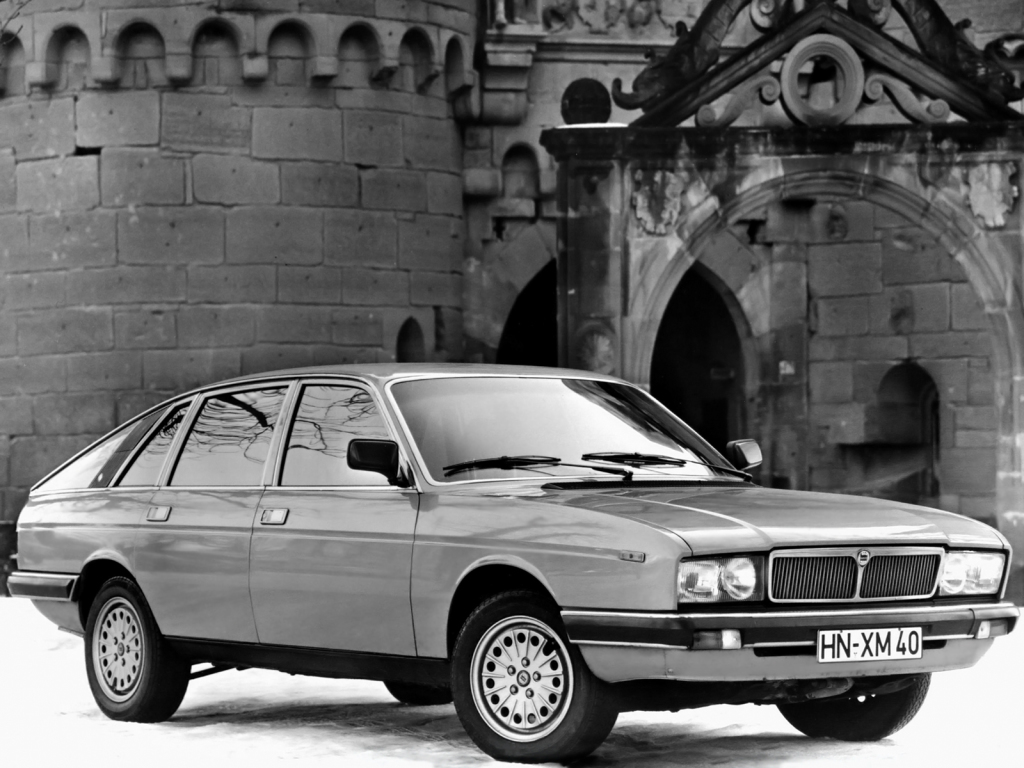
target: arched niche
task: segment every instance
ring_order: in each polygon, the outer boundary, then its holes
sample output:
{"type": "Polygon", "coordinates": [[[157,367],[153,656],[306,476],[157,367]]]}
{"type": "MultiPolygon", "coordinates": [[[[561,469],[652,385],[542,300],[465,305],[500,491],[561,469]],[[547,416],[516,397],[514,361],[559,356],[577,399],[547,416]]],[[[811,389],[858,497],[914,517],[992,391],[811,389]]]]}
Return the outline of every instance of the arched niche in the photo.
{"type": "Polygon", "coordinates": [[[401,91],[422,93],[429,89],[437,74],[433,65],[433,49],[429,39],[424,32],[418,29],[411,29],[403,36],[399,49],[399,68],[396,85],[401,91]]]}
{"type": "Polygon", "coordinates": [[[465,65],[465,55],[462,44],[458,37],[453,36],[449,41],[445,49],[445,93],[450,96],[466,86],[465,65]]]}
{"type": "Polygon", "coordinates": [[[26,59],[23,46],[19,38],[12,34],[6,33],[0,36],[0,97],[8,97],[24,95],[26,91],[25,78],[25,67],[26,59]]]}
{"type": "Polygon", "coordinates": [[[312,36],[307,28],[295,21],[288,21],[277,26],[270,35],[267,48],[270,70],[270,82],[279,85],[305,85],[308,81],[310,62],[312,56],[313,44],[312,36]]]}
{"type": "Polygon", "coordinates": [[[540,197],[539,167],[536,155],[530,147],[523,145],[516,145],[509,149],[504,156],[502,164],[503,196],[507,198],[536,199],[540,197]]]}
{"type": "Polygon", "coordinates": [[[118,87],[129,89],[142,89],[167,85],[165,65],[165,49],[164,40],[156,28],[145,22],[138,22],[126,26],[119,35],[116,47],[118,57],[121,62],[121,75],[118,87]]]}
{"type": "Polygon", "coordinates": [[[54,66],[57,74],[53,84],[54,90],[80,90],[86,86],[90,60],[90,48],[86,35],[75,26],[65,26],[56,30],[48,42],[46,54],[46,64],[54,66]]]}
{"type": "Polygon", "coordinates": [[[338,53],[340,68],[337,84],[349,88],[365,88],[371,85],[380,68],[381,51],[379,42],[373,30],[368,25],[358,24],[347,28],[339,40],[338,53]]]}
{"type": "Polygon", "coordinates": [[[415,318],[410,317],[404,322],[399,331],[396,342],[396,361],[400,363],[411,362],[425,362],[427,359],[425,339],[421,326],[415,318]]]}
{"type": "Polygon", "coordinates": [[[497,351],[496,362],[502,364],[547,366],[553,367],[558,365],[557,323],[557,273],[556,262],[553,258],[544,265],[523,289],[512,306],[504,326],[497,351]]]}
{"type": "Polygon", "coordinates": [[[236,31],[230,24],[214,19],[205,22],[197,29],[193,39],[192,51],[193,59],[193,85],[239,85],[242,81],[242,68],[236,31]]]}

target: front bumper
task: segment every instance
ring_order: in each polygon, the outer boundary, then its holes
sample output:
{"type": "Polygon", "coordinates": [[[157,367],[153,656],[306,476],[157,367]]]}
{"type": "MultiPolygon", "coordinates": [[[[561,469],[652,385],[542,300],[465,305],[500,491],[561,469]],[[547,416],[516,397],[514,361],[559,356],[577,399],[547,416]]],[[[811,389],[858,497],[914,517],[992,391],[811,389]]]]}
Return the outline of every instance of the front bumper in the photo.
{"type": "Polygon", "coordinates": [[[991,637],[1012,632],[1020,612],[1012,603],[972,605],[918,606],[749,613],[640,613],[570,610],[561,613],[570,641],[577,645],[594,674],[608,683],[639,679],[662,679],[715,681],[810,679],[843,676],[850,677],[931,672],[970,667],[991,647],[991,637]],[[818,629],[874,629],[921,626],[925,645],[921,659],[818,664],[815,653],[818,629]],[[726,630],[739,630],[742,646],[732,650],[695,650],[694,641],[698,633],[726,630]],[[977,638],[981,622],[988,621],[992,630],[989,639],[977,638]]]}

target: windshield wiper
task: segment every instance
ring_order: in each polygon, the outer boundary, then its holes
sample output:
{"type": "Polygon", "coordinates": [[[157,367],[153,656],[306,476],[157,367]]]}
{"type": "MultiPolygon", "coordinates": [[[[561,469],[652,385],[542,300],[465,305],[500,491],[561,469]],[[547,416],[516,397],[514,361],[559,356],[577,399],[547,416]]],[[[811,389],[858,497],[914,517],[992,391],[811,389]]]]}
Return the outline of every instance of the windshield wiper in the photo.
{"type": "Polygon", "coordinates": [[[684,458],[650,454],[619,452],[596,452],[583,454],[580,458],[585,461],[604,461],[638,467],[649,466],[682,466],[688,464],[693,464],[713,468],[740,477],[748,481],[753,478],[749,473],[737,469],[684,458]]]}
{"type": "Polygon", "coordinates": [[[631,471],[623,469],[582,464],[566,463],[556,457],[536,455],[515,455],[471,460],[450,465],[443,467],[445,477],[474,469],[506,469],[527,468],[537,466],[562,466],[586,468],[618,475],[631,481],[633,475],[631,471]]]}

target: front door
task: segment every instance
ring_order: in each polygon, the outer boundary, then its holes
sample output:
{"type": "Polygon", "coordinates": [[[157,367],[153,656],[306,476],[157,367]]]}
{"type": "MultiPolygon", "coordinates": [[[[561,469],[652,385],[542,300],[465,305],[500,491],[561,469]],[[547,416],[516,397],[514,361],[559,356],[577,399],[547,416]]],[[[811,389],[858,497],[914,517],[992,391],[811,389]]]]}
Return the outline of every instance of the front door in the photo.
{"type": "Polygon", "coordinates": [[[294,420],[284,446],[278,484],[266,490],[253,523],[250,587],[260,643],[406,655],[415,655],[409,594],[411,558],[418,500],[416,491],[390,486],[383,475],[348,468],[347,445],[354,438],[393,439],[370,392],[360,384],[335,381],[307,382],[300,389],[294,420]]]}

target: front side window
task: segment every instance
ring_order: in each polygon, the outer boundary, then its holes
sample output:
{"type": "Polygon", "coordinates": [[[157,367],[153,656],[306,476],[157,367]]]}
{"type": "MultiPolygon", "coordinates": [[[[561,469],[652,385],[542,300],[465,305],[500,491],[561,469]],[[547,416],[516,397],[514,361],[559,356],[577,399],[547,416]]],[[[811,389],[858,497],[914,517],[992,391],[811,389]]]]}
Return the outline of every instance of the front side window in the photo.
{"type": "Polygon", "coordinates": [[[190,431],[170,481],[171,486],[253,486],[261,484],[264,464],[267,457],[274,428],[278,419],[287,388],[283,387],[215,394],[206,400],[190,431]]]}
{"type": "Polygon", "coordinates": [[[149,486],[156,485],[161,470],[172,442],[190,405],[190,401],[173,407],[161,424],[150,436],[145,445],[135,457],[118,483],[119,486],[149,486]]]}
{"type": "Polygon", "coordinates": [[[308,385],[303,388],[295,420],[288,438],[281,481],[282,486],[357,486],[388,485],[387,479],[379,473],[350,469],[347,463],[348,444],[354,439],[391,439],[382,416],[369,393],[360,388],[343,385],[308,385]]]}

